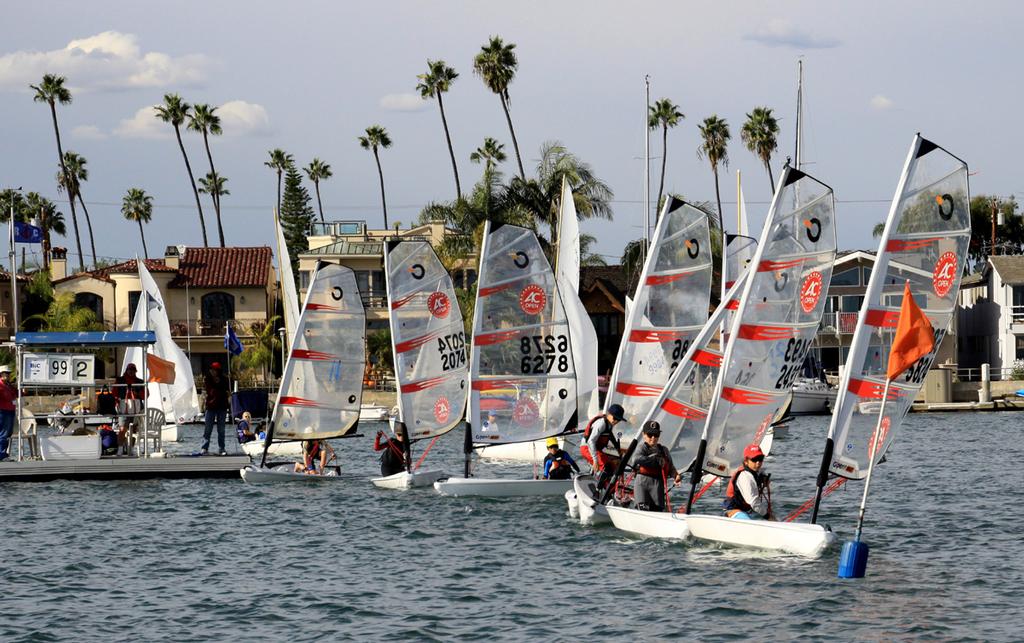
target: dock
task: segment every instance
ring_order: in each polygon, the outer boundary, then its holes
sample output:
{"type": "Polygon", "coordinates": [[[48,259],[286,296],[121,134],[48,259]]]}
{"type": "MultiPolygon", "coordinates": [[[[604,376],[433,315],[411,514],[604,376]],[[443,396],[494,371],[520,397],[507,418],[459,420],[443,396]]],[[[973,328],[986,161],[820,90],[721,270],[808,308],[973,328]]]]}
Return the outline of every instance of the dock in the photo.
{"type": "Polygon", "coordinates": [[[994,399],[989,402],[959,402],[937,403],[914,403],[911,407],[910,412],[982,412],[1005,411],[1024,411],[1024,398],[1008,398],[994,399]]]}
{"type": "Polygon", "coordinates": [[[224,456],[171,456],[163,458],[107,457],[97,459],[0,461],[0,482],[11,481],[36,481],[43,482],[61,479],[78,480],[164,479],[229,478],[241,479],[238,471],[251,463],[251,458],[246,455],[224,456]]]}

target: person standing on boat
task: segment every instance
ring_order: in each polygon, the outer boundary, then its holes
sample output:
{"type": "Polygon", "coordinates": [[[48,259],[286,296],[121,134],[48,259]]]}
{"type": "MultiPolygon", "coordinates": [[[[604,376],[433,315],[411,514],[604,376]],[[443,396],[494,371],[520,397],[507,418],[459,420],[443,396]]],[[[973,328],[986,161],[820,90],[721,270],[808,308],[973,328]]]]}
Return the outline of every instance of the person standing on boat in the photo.
{"type": "Polygon", "coordinates": [[[16,401],[20,391],[10,383],[11,368],[3,364],[0,368],[0,462],[9,458],[9,445],[16,417],[16,401]]]}
{"type": "MultiPolygon", "coordinates": [[[[131,424],[136,423],[136,416],[142,412],[146,395],[146,387],[137,374],[137,366],[133,363],[127,363],[123,375],[115,378],[114,394],[117,399],[116,408],[119,415],[118,422],[120,433],[128,433],[131,424]]],[[[129,440],[134,442],[134,437],[129,440]]]]}
{"type": "Polygon", "coordinates": [[[375,437],[374,446],[374,451],[383,451],[380,458],[381,475],[385,477],[399,473],[406,470],[404,435],[403,430],[396,430],[394,437],[386,438],[383,443],[384,431],[378,431],[375,437]]]}
{"type": "Polygon", "coordinates": [[[591,464],[593,473],[600,473],[597,488],[602,489],[606,483],[613,475],[619,461],[619,456],[622,452],[620,441],[613,431],[614,427],[624,420],[624,408],[618,404],[611,404],[603,415],[591,419],[584,431],[584,438],[585,442],[580,449],[582,457],[591,464]],[[611,444],[615,450],[613,455],[605,450],[611,444]]]}
{"type": "Polygon", "coordinates": [[[552,437],[547,440],[547,446],[548,452],[544,459],[543,478],[546,480],[566,480],[571,479],[573,472],[580,473],[580,468],[566,451],[560,448],[558,442],[558,438],[552,437]]]}
{"type": "Polygon", "coordinates": [[[636,450],[632,464],[637,473],[634,482],[634,502],[639,510],[664,512],[666,497],[665,485],[668,479],[673,479],[676,484],[681,482],[682,477],[675,467],[668,449],[659,443],[661,431],[659,422],[652,420],[643,425],[643,442],[636,450]]]}
{"type": "Polygon", "coordinates": [[[761,472],[765,456],[758,444],[750,444],[745,448],[743,466],[732,475],[727,487],[725,500],[723,504],[726,516],[739,519],[772,519],[770,496],[770,476],[761,472]]]}
{"type": "Polygon", "coordinates": [[[225,428],[226,416],[230,401],[230,396],[228,380],[221,372],[221,366],[219,362],[213,362],[205,379],[205,425],[203,441],[199,455],[207,455],[214,423],[217,423],[219,455],[226,455],[225,440],[225,428]]]}

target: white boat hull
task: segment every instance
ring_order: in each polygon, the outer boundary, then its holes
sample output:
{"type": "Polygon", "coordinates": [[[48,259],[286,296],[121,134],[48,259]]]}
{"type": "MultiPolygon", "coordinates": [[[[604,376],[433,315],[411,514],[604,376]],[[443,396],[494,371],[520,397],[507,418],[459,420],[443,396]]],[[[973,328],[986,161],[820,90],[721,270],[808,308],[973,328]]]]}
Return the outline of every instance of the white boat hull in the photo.
{"type": "Polygon", "coordinates": [[[577,512],[581,524],[588,525],[604,524],[610,522],[607,507],[601,504],[593,495],[596,490],[594,477],[590,475],[577,475],[573,481],[573,490],[577,505],[577,512]]]}
{"type": "Polygon", "coordinates": [[[525,480],[503,479],[463,478],[449,478],[434,483],[435,490],[442,495],[459,497],[464,496],[503,497],[528,496],[562,496],[572,488],[572,480],[525,480]]]}
{"type": "Polygon", "coordinates": [[[389,417],[389,409],[385,407],[377,405],[361,405],[359,413],[359,422],[374,421],[388,421],[389,417]]]}
{"type": "Polygon", "coordinates": [[[183,432],[179,429],[179,425],[175,424],[166,424],[161,427],[161,442],[179,442],[183,441],[183,432]]]}
{"type": "MultiPolygon", "coordinates": [[[[302,441],[295,441],[293,442],[286,442],[272,443],[268,451],[268,455],[273,456],[297,456],[302,455],[302,441]]],[[[261,439],[241,444],[242,451],[252,457],[261,457],[263,453],[264,443],[261,439]]]]}
{"type": "MultiPolygon", "coordinates": [[[[547,454],[546,438],[534,441],[474,447],[474,450],[480,459],[493,460],[542,463],[547,454]]],[[[574,451],[578,445],[579,439],[569,440],[558,438],[560,448],[574,451]]]]}
{"type": "Polygon", "coordinates": [[[324,475],[294,472],[294,464],[284,464],[271,467],[260,467],[256,465],[250,465],[240,470],[241,478],[248,483],[300,482],[336,481],[341,480],[336,469],[329,469],[324,475]]]}
{"type": "Polygon", "coordinates": [[[790,415],[829,415],[835,407],[838,389],[822,384],[818,386],[794,386],[792,393],[792,401],[789,411],[790,415]]]}
{"type": "Polygon", "coordinates": [[[791,523],[761,520],[747,520],[705,515],[690,515],[687,521],[692,535],[701,540],[757,549],[783,552],[811,558],[819,558],[836,540],[836,535],[819,524],[791,523]]]}
{"type": "Polygon", "coordinates": [[[412,473],[403,471],[390,476],[374,478],[370,480],[376,487],[386,489],[407,489],[417,487],[427,487],[432,485],[438,480],[446,476],[444,472],[440,470],[425,470],[412,473]]]}
{"type": "Polygon", "coordinates": [[[685,540],[690,534],[686,515],[666,512],[653,512],[614,506],[607,506],[606,510],[613,525],[620,530],[642,536],[676,540],[685,540]]]}
{"type": "Polygon", "coordinates": [[[579,520],[579,511],[578,507],[579,505],[575,490],[570,490],[565,492],[564,496],[566,500],[570,517],[575,520],[579,520]]]}

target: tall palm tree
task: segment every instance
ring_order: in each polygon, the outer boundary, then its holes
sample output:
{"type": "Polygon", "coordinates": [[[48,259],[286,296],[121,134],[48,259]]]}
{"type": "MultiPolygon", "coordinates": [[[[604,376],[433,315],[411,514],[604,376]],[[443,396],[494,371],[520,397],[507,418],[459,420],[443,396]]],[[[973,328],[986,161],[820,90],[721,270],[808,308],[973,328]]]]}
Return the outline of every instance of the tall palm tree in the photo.
{"type": "Polygon", "coordinates": [[[447,123],[443,105],[442,94],[449,91],[451,85],[459,75],[454,69],[448,66],[443,60],[433,61],[427,60],[428,69],[426,73],[417,76],[420,80],[416,87],[423,99],[436,97],[439,107],[454,174],[456,186],[456,198],[461,198],[462,195],[456,160],[447,123]]]}
{"type": "MultiPolygon", "coordinates": [[[[68,170],[65,164],[56,113],[56,103],[66,105],[72,103],[72,96],[69,90],[64,86],[65,78],[51,74],[45,74],[40,85],[29,85],[35,92],[33,100],[37,102],[47,103],[50,108],[57,145],[59,160],[66,185],[70,185],[71,181],[68,177],[68,170]]],[[[68,194],[79,262],[79,270],[84,273],[85,267],[75,206],[75,194],[69,190],[68,194]]]]}
{"type": "Polygon", "coordinates": [[[144,258],[148,259],[148,252],[144,236],[143,223],[147,223],[151,220],[153,207],[153,200],[151,196],[147,195],[143,189],[135,188],[130,188],[123,198],[121,212],[127,220],[134,221],[138,224],[144,251],[144,258]]]}
{"type": "Polygon", "coordinates": [[[319,188],[319,182],[333,177],[331,166],[318,158],[314,158],[304,170],[310,180],[314,183],[321,223],[324,224],[325,222],[319,188]]]}
{"type": "Polygon", "coordinates": [[[497,163],[503,162],[508,158],[503,150],[505,146],[492,137],[485,137],[483,145],[470,154],[470,161],[476,163],[485,162],[485,173],[490,173],[494,168],[497,163]]]}
{"type": "Polygon", "coordinates": [[[718,209],[718,222],[720,230],[724,230],[723,226],[722,207],[720,194],[718,169],[719,163],[728,168],[729,163],[727,148],[731,135],[727,122],[716,115],[712,115],[704,119],[699,128],[702,138],[702,142],[697,151],[698,158],[708,158],[714,176],[718,209]]]}
{"type": "Polygon", "coordinates": [[[283,173],[293,164],[294,160],[292,155],[279,148],[268,151],[270,160],[264,162],[264,165],[275,171],[277,175],[277,216],[280,216],[281,204],[281,189],[283,173]]]}
{"type": "MultiPolygon", "coordinates": [[[[188,118],[188,129],[202,133],[204,144],[210,167],[210,172],[215,175],[216,173],[209,144],[209,135],[217,136],[222,134],[220,119],[215,112],[217,108],[206,104],[195,104],[188,118]]],[[[219,194],[211,194],[216,214],[220,246],[225,248],[225,239],[222,224],[219,194]]]]}
{"type": "Polygon", "coordinates": [[[70,150],[64,153],[67,176],[60,170],[56,177],[58,184],[58,190],[72,190],[84,212],[92,255],[92,265],[96,266],[96,253],[90,215],[81,193],[81,183],[88,180],[87,160],[80,155],[70,150]],[[72,185],[65,185],[65,176],[71,179],[72,185]]]}
{"type": "Polygon", "coordinates": [[[379,158],[378,148],[389,148],[392,142],[385,128],[379,125],[374,125],[366,128],[366,135],[358,137],[361,147],[364,149],[372,150],[376,162],[379,176],[384,219],[384,229],[388,229],[387,211],[383,175],[379,158]]]}
{"type": "Polygon", "coordinates": [[[155,107],[156,115],[161,121],[170,123],[174,129],[178,144],[184,160],[195,199],[200,220],[204,247],[209,246],[204,217],[197,187],[187,154],[183,144],[180,132],[180,127],[189,116],[191,107],[188,103],[184,102],[178,94],[164,94],[164,104],[155,107]]]}
{"type": "Polygon", "coordinates": [[[199,190],[200,193],[210,195],[212,199],[219,203],[223,195],[230,195],[230,191],[226,187],[228,178],[217,174],[214,172],[208,172],[205,177],[200,177],[198,181],[200,185],[199,190]]]}
{"type": "Polygon", "coordinates": [[[506,45],[499,36],[492,36],[487,44],[481,47],[481,50],[474,59],[474,71],[491,91],[499,96],[507,121],[516,155],[520,178],[525,180],[525,174],[517,140],[509,112],[509,96],[508,87],[514,78],[518,63],[514,50],[516,45],[512,43],[506,45]]]}
{"type": "Polygon", "coordinates": [[[53,202],[35,192],[29,192],[25,198],[23,215],[25,219],[36,219],[43,233],[42,249],[43,253],[43,269],[49,269],[49,259],[51,247],[51,233],[55,233],[61,236],[66,236],[66,228],[63,215],[53,202]]]}
{"type": "Polygon", "coordinates": [[[663,149],[660,180],[656,208],[659,213],[663,191],[667,157],[667,130],[676,126],[685,116],[671,100],[664,98],[657,101],[649,107],[648,118],[648,128],[654,130],[661,126],[663,137],[663,149]]]}
{"type": "Polygon", "coordinates": [[[747,113],[747,120],[744,124],[741,131],[741,139],[749,151],[755,154],[763,163],[768,173],[770,181],[772,194],[774,194],[775,186],[773,175],[770,165],[771,154],[778,149],[777,141],[779,126],[772,113],[772,109],[765,107],[755,107],[751,113],[747,113]]]}

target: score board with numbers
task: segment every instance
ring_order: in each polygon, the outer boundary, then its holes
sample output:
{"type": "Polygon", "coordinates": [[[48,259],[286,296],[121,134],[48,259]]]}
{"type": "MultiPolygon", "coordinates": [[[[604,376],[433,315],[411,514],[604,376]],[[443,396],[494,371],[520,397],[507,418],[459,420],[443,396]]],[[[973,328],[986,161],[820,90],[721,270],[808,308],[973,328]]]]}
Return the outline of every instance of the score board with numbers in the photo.
{"type": "Polygon", "coordinates": [[[95,356],[86,354],[39,354],[25,353],[24,358],[24,370],[22,384],[60,385],[90,385],[94,383],[95,356]]]}

